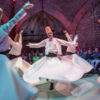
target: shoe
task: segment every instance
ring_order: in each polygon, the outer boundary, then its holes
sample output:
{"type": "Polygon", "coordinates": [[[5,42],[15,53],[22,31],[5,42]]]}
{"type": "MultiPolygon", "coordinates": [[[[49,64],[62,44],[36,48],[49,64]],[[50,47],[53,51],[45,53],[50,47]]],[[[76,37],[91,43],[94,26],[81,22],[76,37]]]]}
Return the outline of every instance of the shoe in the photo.
{"type": "Polygon", "coordinates": [[[51,81],[49,90],[53,90],[54,88],[54,82],[53,84],[51,81]]]}

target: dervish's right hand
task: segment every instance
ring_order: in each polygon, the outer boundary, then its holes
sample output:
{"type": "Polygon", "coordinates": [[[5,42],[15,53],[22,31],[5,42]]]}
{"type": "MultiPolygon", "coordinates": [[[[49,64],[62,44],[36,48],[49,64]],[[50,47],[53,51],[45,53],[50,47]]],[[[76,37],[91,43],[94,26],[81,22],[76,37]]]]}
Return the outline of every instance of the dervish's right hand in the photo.
{"type": "Polygon", "coordinates": [[[26,46],[30,47],[31,43],[28,43],[26,46]]]}
{"type": "Polygon", "coordinates": [[[69,33],[65,30],[63,30],[63,32],[64,34],[69,33]]]}

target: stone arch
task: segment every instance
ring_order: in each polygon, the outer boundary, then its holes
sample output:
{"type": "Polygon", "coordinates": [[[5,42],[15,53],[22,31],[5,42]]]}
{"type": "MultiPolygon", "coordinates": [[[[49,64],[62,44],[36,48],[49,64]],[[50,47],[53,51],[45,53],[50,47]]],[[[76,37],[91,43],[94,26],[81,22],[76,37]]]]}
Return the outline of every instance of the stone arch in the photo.
{"type": "MultiPolygon", "coordinates": [[[[54,7],[54,8],[52,8],[48,5],[48,9],[44,9],[44,12],[48,13],[48,14],[50,14],[51,16],[55,17],[56,19],[59,20],[65,27],[67,29],[70,26],[70,23],[67,19],[62,13],[57,10],[55,10],[56,8],[54,7]],[[48,9],[50,9],[48,10],[48,9]]],[[[25,20],[28,19],[29,17],[33,15],[31,13],[28,13],[28,15],[19,22],[19,24],[17,25],[17,27],[16,27],[16,31],[18,31],[18,29],[19,29],[22,23],[24,22],[25,20]]],[[[41,9],[38,9],[37,10],[33,8],[31,9],[31,11],[34,11],[33,13],[35,14],[39,12],[42,11],[41,9]],[[35,10],[35,11],[34,10],[35,10]]],[[[37,6],[37,5],[36,5],[37,6]]]]}
{"type": "MultiPolygon", "coordinates": [[[[75,34],[77,27],[78,26],[80,21],[85,14],[90,10],[91,10],[91,8],[95,6],[99,1],[100,0],[88,0],[80,9],[76,14],[76,16],[75,16],[73,21],[71,24],[70,21],[64,16],[65,15],[61,12],[55,7],[48,4],[46,4],[44,5],[44,9],[43,10],[49,14],[53,16],[61,22],[65,27],[68,31],[69,32],[73,34],[75,34]]],[[[31,9],[30,13],[28,13],[28,14],[25,18],[21,20],[19,24],[17,25],[16,30],[18,31],[19,28],[24,21],[28,18],[34,14],[39,13],[37,12],[41,11],[41,8],[37,8],[39,7],[39,4],[34,5],[36,6],[34,10],[34,8],[31,9]]]]}

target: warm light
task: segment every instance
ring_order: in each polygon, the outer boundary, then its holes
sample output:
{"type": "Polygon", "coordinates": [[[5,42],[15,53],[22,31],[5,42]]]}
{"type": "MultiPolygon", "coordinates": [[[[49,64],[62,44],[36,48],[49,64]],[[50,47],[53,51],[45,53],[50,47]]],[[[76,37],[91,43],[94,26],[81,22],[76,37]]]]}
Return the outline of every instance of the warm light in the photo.
{"type": "Polygon", "coordinates": [[[100,24],[100,19],[98,21],[100,24]]]}
{"type": "Polygon", "coordinates": [[[17,1],[15,0],[11,0],[15,3],[17,1]]]}

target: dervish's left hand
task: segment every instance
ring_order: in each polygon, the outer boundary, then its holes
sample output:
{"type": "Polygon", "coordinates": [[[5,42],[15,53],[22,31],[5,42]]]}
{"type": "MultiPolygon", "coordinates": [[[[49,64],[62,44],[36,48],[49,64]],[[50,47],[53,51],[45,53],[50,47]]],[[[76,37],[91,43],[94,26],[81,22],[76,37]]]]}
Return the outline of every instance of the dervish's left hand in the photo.
{"type": "Polygon", "coordinates": [[[22,7],[26,10],[31,8],[35,5],[32,3],[28,2],[22,7]]]}

